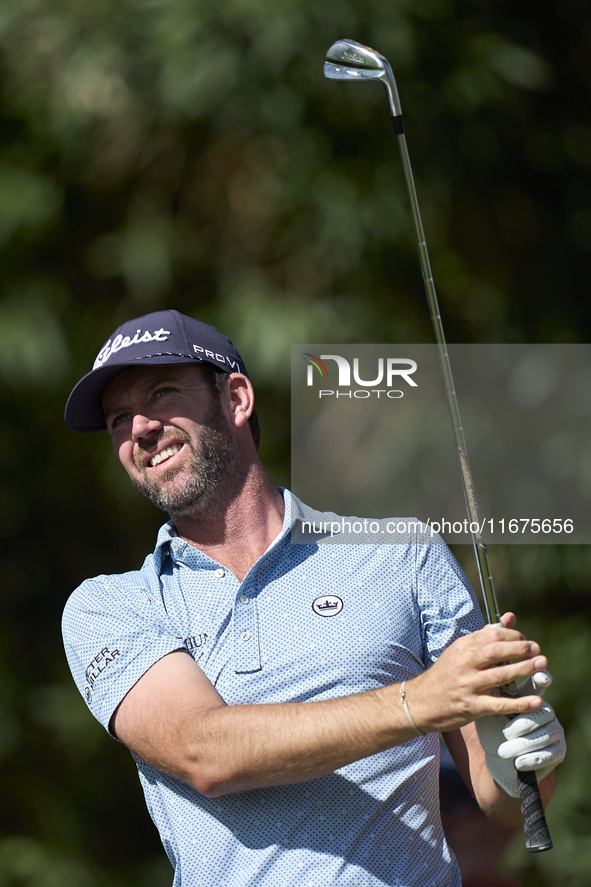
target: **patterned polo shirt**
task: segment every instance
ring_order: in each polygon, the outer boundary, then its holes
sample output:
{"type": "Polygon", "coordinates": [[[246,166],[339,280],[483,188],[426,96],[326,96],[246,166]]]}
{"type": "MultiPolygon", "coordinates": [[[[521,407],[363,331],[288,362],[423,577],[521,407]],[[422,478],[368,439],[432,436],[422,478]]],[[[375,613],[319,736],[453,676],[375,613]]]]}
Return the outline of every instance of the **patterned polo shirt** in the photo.
{"type": "MultiPolygon", "coordinates": [[[[482,618],[470,586],[450,551],[439,539],[430,545],[419,532],[404,544],[379,544],[321,533],[300,545],[292,542],[292,526],[301,530],[303,520],[337,519],[310,510],[285,490],[286,508],[282,531],[241,582],[226,568],[176,536],[171,522],[160,528],[156,548],[138,571],[86,580],[70,597],[63,618],[64,644],[73,676],[92,713],[107,728],[117,705],[151,665],[172,651],[184,649],[197,663],[228,705],[333,699],[413,678],[429,666],[454,639],[482,627],[482,618]]],[[[441,827],[438,789],[439,735],[430,733],[307,782],[207,798],[193,788],[160,773],[141,760],[136,761],[148,808],[175,870],[174,887],[459,887],[460,874],[441,827]]]]}

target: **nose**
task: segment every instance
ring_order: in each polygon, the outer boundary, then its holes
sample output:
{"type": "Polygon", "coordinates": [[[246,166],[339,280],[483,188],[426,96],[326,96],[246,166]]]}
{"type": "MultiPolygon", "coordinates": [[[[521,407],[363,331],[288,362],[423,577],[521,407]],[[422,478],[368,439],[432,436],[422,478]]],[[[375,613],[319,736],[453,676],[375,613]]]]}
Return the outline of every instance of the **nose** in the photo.
{"type": "Polygon", "coordinates": [[[155,418],[151,418],[140,413],[136,413],[133,417],[132,426],[132,436],[134,441],[139,441],[152,434],[159,432],[163,426],[161,421],[155,418]]]}

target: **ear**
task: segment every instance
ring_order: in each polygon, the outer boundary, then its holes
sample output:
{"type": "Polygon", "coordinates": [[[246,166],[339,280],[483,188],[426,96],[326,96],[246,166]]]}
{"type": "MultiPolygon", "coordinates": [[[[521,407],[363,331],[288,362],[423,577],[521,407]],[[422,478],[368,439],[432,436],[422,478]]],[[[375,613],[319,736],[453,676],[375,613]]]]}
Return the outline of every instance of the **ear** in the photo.
{"type": "Polygon", "coordinates": [[[230,412],[230,418],[235,427],[239,428],[245,425],[253,411],[254,407],[254,389],[249,379],[245,375],[238,373],[229,374],[229,381],[227,390],[230,412]]]}

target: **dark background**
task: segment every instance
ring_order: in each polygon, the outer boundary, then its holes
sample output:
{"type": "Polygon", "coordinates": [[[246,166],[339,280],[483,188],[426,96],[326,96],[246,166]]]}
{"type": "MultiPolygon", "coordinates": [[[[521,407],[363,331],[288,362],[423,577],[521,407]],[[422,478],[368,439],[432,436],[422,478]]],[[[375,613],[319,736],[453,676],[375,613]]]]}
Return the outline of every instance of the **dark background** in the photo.
{"type": "MultiPolygon", "coordinates": [[[[324,53],[341,36],[375,46],[389,58],[397,77],[417,188],[448,340],[452,342],[589,342],[591,245],[591,12],[583,1],[522,2],[411,0],[221,0],[6,0],[0,7],[0,228],[2,291],[0,304],[2,613],[0,621],[0,885],[22,887],[162,887],[172,875],[144,806],[131,758],[90,717],[67,672],[58,625],[67,595],[87,576],[137,567],[152,546],[162,516],[134,492],[116,464],[106,435],[69,435],[61,421],[70,386],[88,369],[104,340],[123,319],[172,306],[218,326],[238,344],[255,383],[263,428],[262,456],[277,484],[289,484],[289,367],[291,342],[432,342],[397,152],[381,86],[331,83],[322,76],[324,53]]],[[[591,798],[586,779],[591,732],[587,670],[590,631],[588,546],[492,546],[490,555],[499,596],[517,611],[522,629],[540,641],[549,655],[556,683],[548,694],[568,732],[569,750],[549,817],[556,850],[528,859],[517,835],[506,861],[521,885],[587,885],[591,876],[591,798]]],[[[576,468],[582,484],[591,481],[591,457],[582,453],[576,468]]],[[[475,580],[470,548],[455,552],[475,580]]]]}

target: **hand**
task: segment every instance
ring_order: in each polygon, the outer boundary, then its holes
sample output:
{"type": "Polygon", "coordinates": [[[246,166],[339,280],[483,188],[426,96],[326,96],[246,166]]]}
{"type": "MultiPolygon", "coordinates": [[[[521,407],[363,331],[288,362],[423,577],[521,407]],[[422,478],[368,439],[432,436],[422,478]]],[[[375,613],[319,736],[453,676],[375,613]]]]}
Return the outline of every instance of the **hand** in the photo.
{"type": "MultiPolygon", "coordinates": [[[[545,702],[537,711],[520,714],[508,721],[504,715],[486,715],[475,722],[480,742],[485,752],[486,766],[494,780],[512,797],[519,797],[519,787],[516,770],[535,771],[538,781],[548,775],[566,756],[566,744],[563,729],[549,704],[545,702]]],[[[548,671],[541,671],[527,679],[518,689],[518,697],[535,694],[541,697],[553,679],[548,671]]]]}
{"type": "Polygon", "coordinates": [[[495,688],[524,679],[546,668],[548,664],[546,657],[540,654],[540,647],[515,629],[515,616],[506,612],[499,625],[491,625],[458,639],[447,648],[430,668],[406,684],[407,699],[414,721],[423,732],[452,732],[488,714],[511,716],[521,713],[526,714],[541,709],[543,702],[539,694],[512,698],[500,696],[495,688]]]}

